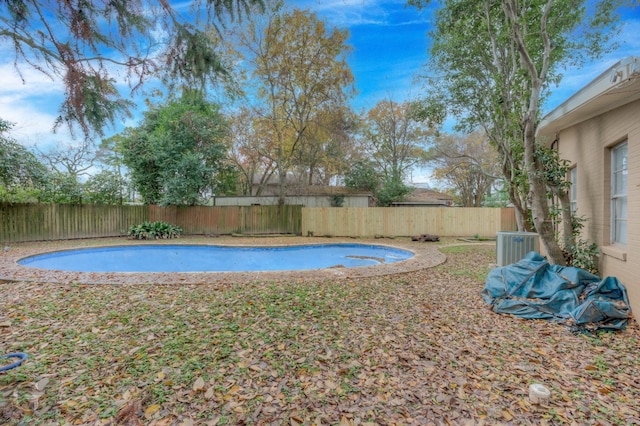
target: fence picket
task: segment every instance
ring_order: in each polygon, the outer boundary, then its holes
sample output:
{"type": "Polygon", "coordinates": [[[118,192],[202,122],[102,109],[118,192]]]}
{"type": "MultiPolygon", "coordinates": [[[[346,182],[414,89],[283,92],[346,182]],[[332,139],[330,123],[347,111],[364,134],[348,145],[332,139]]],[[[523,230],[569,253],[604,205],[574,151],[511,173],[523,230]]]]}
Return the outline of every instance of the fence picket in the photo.
{"type": "Polygon", "coordinates": [[[413,207],[323,208],[304,208],[302,214],[302,234],[320,236],[362,237],[385,236],[411,236],[428,233],[443,236],[468,236],[495,237],[498,231],[516,231],[514,208],[459,208],[413,207]]]}
{"type": "Polygon", "coordinates": [[[11,242],[121,236],[132,226],[146,221],[164,221],[181,227],[185,234],[208,234],[217,235],[237,233],[250,234],[296,234],[301,235],[358,237],[389,236],[410,236],[427,233],[443,236],[495,236],[497,232],[517,230],[513,208],[427,208],[409,207],[375,208],[327,207],[305,208],[295,205],[227,206],[113,206],[91,205],[21,204],[0,203],[0,242],[11,242]]]}

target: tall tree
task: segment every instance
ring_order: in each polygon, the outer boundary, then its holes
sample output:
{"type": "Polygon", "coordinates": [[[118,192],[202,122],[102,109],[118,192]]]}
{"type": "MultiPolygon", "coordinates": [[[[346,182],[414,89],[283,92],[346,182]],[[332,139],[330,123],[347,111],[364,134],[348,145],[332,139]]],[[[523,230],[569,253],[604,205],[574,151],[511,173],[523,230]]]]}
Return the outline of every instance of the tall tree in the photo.
{"type": "Polygon", "coordinates": [[[96,162],[101,164],[102,168],[101,176],[98,186],[101,188],[112,188],[119,187],[120,195],[120,203],[125,200],[130,201],[131,195],[130,183],[127,169],[124,163],[123,144],[123,134],[117,134],[106,139],[102,139],[98,147],[95,158],[96,162]]]}
{"type": "Polygon", "coordinates": [[[497,152],[482,132],[475,132],[469,135],[454,135],[444,134],[434,139],[433,145],[430,149],[431,164],[435,164],[433,172],[435,178],[445,182],[453,189],[459,198],[462,205],[466,207],[479,207],[483,205],[483,199],[489,192],[496,180],[502,180],[500,173],[500,165],[497,152]]]}
{"type": "Polygon", "coordinates": [[[315,125],[309,130],[309,143],[303,145],[297,155],[296,164],[297,174],[306,180],[306,185],[329,185],[332,178],[344,175],[358,154],[355,150],[355,137],[357,117],[349,108],[337,106],[329,108],[319,112],[315,125]]]}
{"type": "Polygon", "coordinates": [[[371,191],[378,205],[385,206],[402,199],[411,192],[412,188],[403,182],[408,171],[417,165],[424,164],[427,159],[427,147],[433,135],[432,129],[415,118],[413,104],[408,102],[398,103],[391,100],[383,100],[365,114],[360,121],[358,130],[359,140],[356,149],[360,151],[360,156],[354,155],[354,161],[345,174],[345,183],[348,187],[371,191]]]}
{"type": "Polygon", "coordinates": [[[344,175],[345,185],[349,188],[367,191],[371,192],[375,197],[382,185],[382,177],[380,173],[376,168],[375,164],[371,161],[363,160],[359,160],[354,163],[350,169],[344,175]]]}
{"type": "MultiPolygon", "coordinates": [[[[302,144],[295,154],[290,171],[289,178],[295,179],[300,186],[319,185],[329,185],[332,178],[343,175],[356,155],[353,137],[355,130],[356,117],[348,108],[338,108],[334,110],[319,112],[316,120],[308,129],[308,143],[302,144]]],[[[267,185],[277,173],[277,167],[272,134],[272,126],[252,108],[241,107],[231,115],[230,122],[229,143],[232,148],[231,157],[241,174],[240,192],[248,195],[261,195],[267,185]]]]}
{"type": "Polygon", "coordinates": [[[108,138],[102,139],[97,149],[95,160],[107,167],[118,171],[122,176],[122,169],[124,165],[122,147],[122,134],[117,134],[108,138]]]}
{"type": "Polygon", "coordinates": [[[375,162],[370,160],[362,159],[354,162],[344,175],[344,183],[349,188],[371,192],[374,201],[377,206],[385,207],[389,206],[395,201],[401,200],[411,192],[413,188],[407,185],[400,179],[384,175],[375,162]]]}
{"type": "MultiPolygon", "coordinates": [[[[535,137],[541,106],[551,84],[559,82],[562,67],[568,64],[581,64],[586,58],[595,59],[610,47],[618,20],[617,11],[619,6],[630,2],[623,0],[534,0],[526,2],[515,0],[445,0],[438,11],[432,46],[433,94],[425,109],[427,115],[433,112],[434,106],[443,106],[463,120],[463,124],[473,127],[481,126],[501,154],[505,179],[510,185],[509,194],[519,211],[519,227],[523,227],[526,199],[530,200],[532,219],[550,261],[554,263],[564,263],[564,256],[556,240],[550,216],[545,169],[537,150],[535,137]]],[[[412,0],[409,3],[423,5],[430,1],[412,0]]],[[[436,108],[434,117],[441,118],[444,114],[436,108]]]]}
{"type": "Polygon", "coordinates": [[[368,111],[363,121],[362,146],[368,157],[377,164],[377,168],[386,178],[401,181],[409,170],[416,166],[424,163],[427,157],[427,147],[432,135],[431,129],[415,119],[411,103],[397,103],[391,100],[383,100],[377,103],[375,107],[368,111]]]}
{"type": "Polygon", "coordinates": [[[90,176],[84,184],[84,201],[88,203],[99,204],[123,204],[124,200],[125,182],[123,178],[117,171],[111,170],[103,170],[90,176]]]}
{"type": "Polygon", "coordinates": [[[70,144],[54,146],[50,146],[44,151],[37,149],[38,155],[43,163],[48,165],[49,168],[56,173],[67,174],[77,179],[81,176],[89,175],[89,171],[94,165],[96,154],[94,144],[90,139],[85,139],[79,144],[70,144]]]}
{"type": "Polygon", "coordinates": [[[329,108],[342,108],[351,93],[353,77],[346,60],[349,49],[346,44],[347,32],[329,27],[314,13],[295,9],[290,12],[283,12],[277,3],[265,21],[253,20],[240,35],[239,43],[250,67],[250,79],[256,90],[257,96],[250,101],[259,124],[269,138],[264,147],[269,161],[275,168],[275,174],[279,180],[279,200],[284,203],[287,176],[306,147],[315,142],[314,137],[318,135],[317,129],[329,108]]]}
{"type": "Polygon", "coordinates": [[[230,175],[226,157],[227,146],[223,143],[227,130],[227,124],[218,107],[210,103],[197,91],[187,91],[178,99],[169,101],[146,112],[140,127],[124,131],[118,139],[124,162],[130,171],[132,183],[147,204],[177,205],[194,205],[215,194],[224,191],[230,185],[227,180],[230,175]]]}
{"type": "Polygon", "coordinates": [[[95,155],[95,148],[93,142],[86,137],[80,144],[71,144],[51,146],[45,151],[36,150],[41,161],[48,166],[50,172],[48,180],[40,199],[45,202],[81,204],[84,200],[84,188],[83,177],[90,175],[90,170],[94,165],[95,155]]]}
{"type": "Polygon", "coordinates": [[[82,204],[84,195],[84,186],[82,182],[78,180],[77,176],[66,172],[60,172],[51,170],[39,194],[39,201],[46,203],[71,204],[82,204]]]}
{"type": "Polygon", "coordinates": [[[19,72],[24,66],[30,66],[54,79],[60,79],[65,85],[64,99],[55,124],[78,124],[85,135],[92,131],[102,132],[102,128],[127,112],[132,104],[119,93],[116,83],[116,75],[124,75],[133,90],[152,77],[161,74],[173,82],[177,80],[186,82],[191,87],[197,86],[203,87],[210,78],[226,73],[215,50],[216,45],[211,36],[218,24],[227,20],[249,15],[256,9],[263,10],[263,0],[195,0],[192,5],[192,14],[176,8],[181,7],[169,1],[137,0],[86,1],[8,0],[0,3],[0,43],[10,43],[14,49],[14,62],[19,72]]]}
{"type": "Polygon", "coordinates": [[[42,186],[46,180],[48,173],[46,168],[37,158],[34,154],[18,143],[9,134],[14,124],[0,118],[0,201],[25,201],[31,198],[28,193],[42,186]]]}
{"type": "Polygon", "coordinates": [[[241,107],[230,117],[229,146],[231,147],[230,158],[236,166],[240,173],[239,192],[245,195],[260,195],[275,172],[275,164],[270,155],[271,145],[272,140],[270,136],[268,127],[263,126],[264,120],[257,116],[253,109],[241,107]]]}

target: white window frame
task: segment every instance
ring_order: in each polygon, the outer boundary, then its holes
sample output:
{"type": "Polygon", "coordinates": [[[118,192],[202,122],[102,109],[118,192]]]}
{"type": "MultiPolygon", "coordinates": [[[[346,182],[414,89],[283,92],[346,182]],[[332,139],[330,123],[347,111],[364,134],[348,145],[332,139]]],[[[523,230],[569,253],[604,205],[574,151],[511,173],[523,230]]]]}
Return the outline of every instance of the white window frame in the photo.
{"type": "Polygon", "coordinates": [[[572,215],[575,215],[577,210],[577,166],[575,166],[569,170],[569,176],[571,185],[569,193],[570,207],[572,215]]]}
{"type": "Polygon", "coordinates": [[[626,245],[627,241],[628,189],[628,143],[625,141],[611,148],[611,243],[617,245],[626,245]]]}

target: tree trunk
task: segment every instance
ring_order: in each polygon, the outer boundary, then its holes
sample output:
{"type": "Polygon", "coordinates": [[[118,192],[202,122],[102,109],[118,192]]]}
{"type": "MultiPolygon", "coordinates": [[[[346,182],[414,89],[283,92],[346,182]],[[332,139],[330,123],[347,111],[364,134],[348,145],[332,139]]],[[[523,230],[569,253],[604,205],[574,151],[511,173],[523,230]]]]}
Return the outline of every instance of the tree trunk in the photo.
{"type": "Polygon", "coordinates": [[[278,190],[278,205],[285,205],[285,192],[286,178],[287,168],[285,168],[283,164],[284,160],[283,155],[283,138],[282,134],[279,130],[277,133],[278,142],[277,159],[278,183],[279,181],[278,190]]]}
{"type": "Polygon", "coordinates": [[[547,29],[547,21],[554,1],[549,0],[544,7],[543,14],[541,19],[540,34],[543,45],[538,67],[534,61],[525,43],[526,31],[526,26],[522,26],[521,15],[523,5],[515,0],[503,0],[502,7],[512,30],[513,40],[517,49],[521,67],[525,73],[525,79],[530,89],[528,103],[525,107],[522,118],[524,153],[524,163],[529,187],[533,220],[549,262],[553,264],[566,264],[562,251],[556,241],[548,202],[546,181],[544,177],[544,168],[535,153],[537,119],[539,110],[541,90],[546,79],[549,68],[552,48],[547,29]]]}
{"type": "Polygon", "coordinates": [[[525,200],[523,200],[517,192],[517,188],[513,181],[515,173],[511,165],[512,164],[510,160],[511,154],[506,152],[505,146],[497,144],[499,153],[503,156],[502,169],[507,187],[507,191],[510,201],[513,205],[515,210],[515,215],[517,228],[519,232],[524,232],[530,230],[528,225],[527,218],[528,207],[525,200]]]}
{"type": "Polygon", "coordinates": [[[516,193],[515,188],[511,185],[509,185],[508,194],[510,200],[514,207],[516,223],[518,231],[521,232],[529,231],[529,227],[527,223],[527,208],[522,203],[520,199],[516,193]]]}
{"type": "Polygon", "coordinates": [[[283,169],[283,168],[279,166],[278,169],[279,186],[278,195],[278,205],[284,205],[285,203],[285,197],[286,173],[283,169]]]}
{"type": "Polygon", "coordinates": [[[533,220],[536,230],[539,235],[545,252],[550,263],[555,264],[566,265],[563,252],[556,241],[554,228],[551,220],[547,194],[547,189],[545,180],[543,179],[544,171],[543,167],[535,155],[535,136],[533,123],[527,122],[525,126],[524,139],[524,160],[530,189],[531,205],[533,220]]]}
{"type": "Polygon", "coordinates": [[[560,223],[563,246],[566,250],[575,244],[575,237],[573,233],[572,220],[573,215],[571,209],[569,194],[567,191],[563,191],[556,187],[551,187],[552,191],[557,198],[560,205],[561,217],[561,223],[560,223]]]}

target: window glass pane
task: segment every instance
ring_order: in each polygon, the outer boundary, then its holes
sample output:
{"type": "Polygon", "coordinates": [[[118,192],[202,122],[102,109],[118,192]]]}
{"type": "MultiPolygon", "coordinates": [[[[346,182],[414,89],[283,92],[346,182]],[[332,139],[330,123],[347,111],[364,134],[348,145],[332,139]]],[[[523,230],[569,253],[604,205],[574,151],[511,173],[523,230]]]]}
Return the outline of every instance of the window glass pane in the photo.
{"type": "Polygon", "coordinates": [[[612,229],[611,236],[613,243],[626,244],[627,240],[627,218],[628,210],[627,203],[628,181],[628,160],[627,156],[628,152],[628,144],[625,142],[613,148],[611,152],[612,158],[611,193],[611,211],[612,215],[611,220],[612,229]]]}
{"type": "Polygon", "coordinates": [[[614,185],[613,189],[614,193],[613,195],[622,195],[626,194],[627,188],[627,176],[620,171],[614,174],[614,185]]]}
{"type": "Polygon", "coordinates": [[[627,242],[626,238],[627,232],[627,224],[626,220],[624,221],[616,221],[615,240],[616,243],[622,244],[626,244],[627,242]]]}
{"type": "Polygon", "coordinates": [[[620,149],[616,148],[613,152],[614,155],[613,160],[613,171],[616,172],[621,170],[622,168],[622,158],[620,154],[620,149]]]}
{"type": "Polygon", "coordinates": [[[626,197],[622,197],[615,200],[616,204],[615,211],[615,219],[627,219],[627,199],[626,197]]]}
{"type": "Polygon", "coordinates": [[[620,171],[626,169],[627,163],[627,144],[625,143],[618,146],[613,150],[614,158],[614,163],[613,165],[614,171],[620,171]]]}
{"type": "Polygon", "coordinates": [[[570,178],[571,186],[569,194],[570,204],[571,213],[575,213],[577,209],[577,204],[576,200],[577,196],[577,167],[575,167],[570,170],[570,178]]]}

